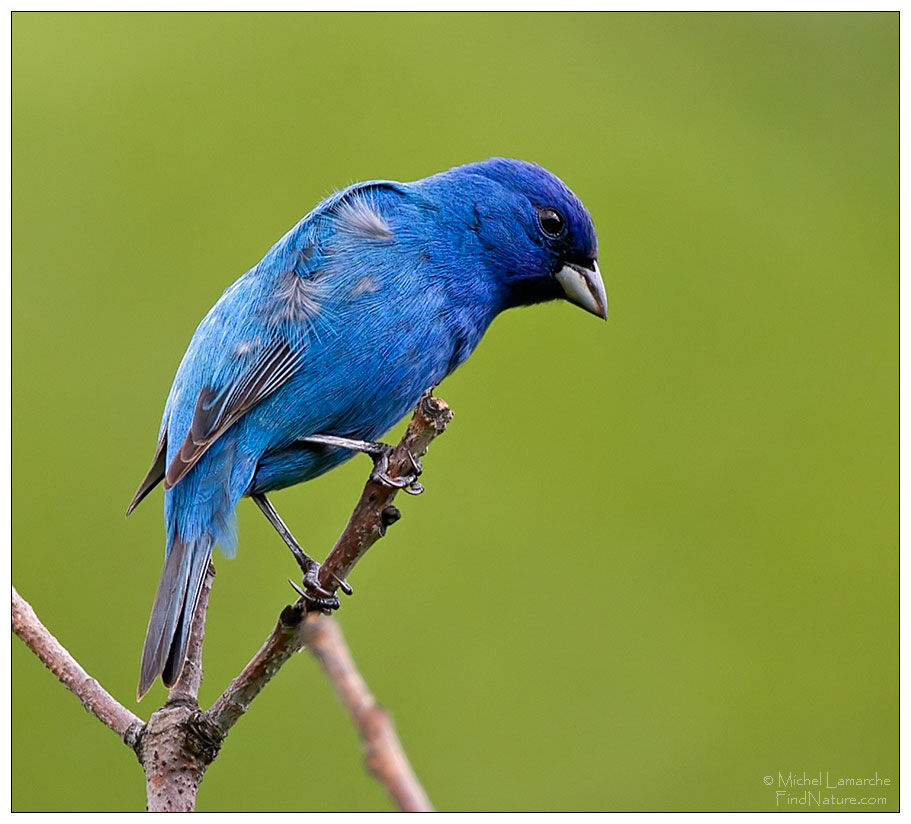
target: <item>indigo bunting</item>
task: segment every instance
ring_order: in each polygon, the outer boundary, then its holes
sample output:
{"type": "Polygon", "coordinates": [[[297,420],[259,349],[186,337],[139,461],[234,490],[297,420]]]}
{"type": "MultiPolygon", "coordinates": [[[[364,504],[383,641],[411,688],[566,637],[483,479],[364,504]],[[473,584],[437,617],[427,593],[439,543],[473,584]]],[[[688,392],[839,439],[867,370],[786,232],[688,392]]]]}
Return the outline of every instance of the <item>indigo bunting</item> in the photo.
{"type": "Polygon", "coordinates": [[[373,443],[406,415],[423,393],[465,362],[498,312],[563,297],[605,320],[608,302],[597,264],[597,240],[593,222],[583,204],[562,181],[537,164],[494,157],[408,183],[380,180],[355,184],[326,198],[275,244],[258,264],[229,287],[198,326],[180,365],[165,405],[154,462],[129,506],[127,514],[163,479],[167,553],[145,640],[138,691],[141,699],[159,674],[168,687],[175,683],[183,667],[191,621],[214,545],[232,558],[237,540],[235,507],[243,496],[252,496],[301,561],[308,600],[318,609],[336,608],[339,601],[316,583],[317,564],[300,549],[265,496],[269,492],[316,477],[363,450],[375,455],[377,478],[393,482],[382,470],[383,445],[373,443]]]}

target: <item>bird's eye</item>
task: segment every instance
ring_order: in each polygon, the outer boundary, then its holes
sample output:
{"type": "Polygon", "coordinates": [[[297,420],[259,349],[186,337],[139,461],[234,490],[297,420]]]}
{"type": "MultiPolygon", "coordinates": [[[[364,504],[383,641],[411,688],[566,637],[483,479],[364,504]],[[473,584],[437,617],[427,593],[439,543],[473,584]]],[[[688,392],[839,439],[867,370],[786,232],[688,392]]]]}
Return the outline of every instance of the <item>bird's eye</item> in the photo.
{"type": "Polygon", "coordinates": [[[555,209],[551,208],[543,208],[538,211],[538,219],[542,232],[546,235],[552,238],[559,237],[563,232],[565,228],[565,221],[561,213],[555,209]]]}

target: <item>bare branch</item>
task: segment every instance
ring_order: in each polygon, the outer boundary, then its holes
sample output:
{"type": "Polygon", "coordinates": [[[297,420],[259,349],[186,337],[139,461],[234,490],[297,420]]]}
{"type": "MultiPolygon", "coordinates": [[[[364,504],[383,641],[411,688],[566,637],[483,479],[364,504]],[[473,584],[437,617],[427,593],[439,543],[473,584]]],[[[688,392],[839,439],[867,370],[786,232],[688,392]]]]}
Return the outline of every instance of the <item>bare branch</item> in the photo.
{"type": "Polygon", "coordinates": [[[301,649],[303,644],[300,634],[300,626],[304,612],[295,606],[287,606],[283,611],[278,622],[261,648],[207,712],[210,720],[225,735],[249,707],[253,700],[290,657],[301,649]]]}
{"type": "MultiPolygon", "coordinates": [[[[400,513],[392,504],[398,490],[371,478],[367,483],[345,529],[322,565],[319,576],[319,583],[323,588],[334,591],[338,588],[338,579],[345,579],[354,566],[373,544],[385,535],[386,527],[400,518],[400,513]]],[[[419,401],[405,434],[389,458],[389,475],[395,479],[407,477],[411,470],[411,456],[418,459],[425,454],[432,440],[443,432],[452,418],[452,412],[446,402],[428,392],[419,401]]]]}
{"type": "MultiPolygon", "coordinates": [[[[252,701],[286,661],[303,646],[301,623],[307,610],[306,602],[301,598],[292,606],[286,607],[272,632],[258,652],[208,711],[209,719],[225,734],[248,709],[252,701]]],[[[392,503],[399,490],[371,478],[367,482],[363,492],[345,528],[320,570],[319,581],[323,588],[334,591],[338,588],[338,579],[344,579],[364,553],[385,533],[387,527],[401,516],[392,503]]],[[[427,392],[420,400],[404,436],[389,458],[388,474],[394,479],[407,478],[412,470],[411,455],[418,459],[425,454],[431,441],[445,430],[453,415],[447,403],[427,392]]]]}
{"type": "Polygon", "coordinates": [[[363,745],[365,762],[369,770],[386,789],[400,810],[408,812],[420,812],[433,811],[432,804],[416,776],[398,738],[391,718],[388,713],[376,700],[358,670],[345,641],[339,624],[334,618],[312,613],[304,621],[302,635],[306,646],[319,662],[356,726],[363,745]]]}
{"type": "Polygon", "coordinates": [[[78,698],[86,710],[121,737],[129,746],[133,747],[145,725],[144,721],[120,704],[93,678],[87,673],[41,622],[28,602],[12,587],[12,630],[62,683],[71,692],[78,698]]]}
{"type": "Polygon", "coordinates": [[[194,810],[199,786],[207,768],[217,756],[223,739],[218,731],[208,721],[206,715],[191,700],[170,700],[153,713],[138,742],[136,752],[146,776],[147,808],[151,812],[174,811],[190,812],[194,810]]]}

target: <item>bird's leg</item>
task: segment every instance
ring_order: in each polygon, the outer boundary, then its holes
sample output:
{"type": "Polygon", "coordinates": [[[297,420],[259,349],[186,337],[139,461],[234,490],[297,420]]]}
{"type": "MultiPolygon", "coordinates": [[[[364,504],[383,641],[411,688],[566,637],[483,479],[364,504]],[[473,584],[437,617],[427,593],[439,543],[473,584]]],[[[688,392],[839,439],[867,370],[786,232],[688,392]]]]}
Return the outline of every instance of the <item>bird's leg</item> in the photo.
{"type": "Polygon", "coordinates": [[[353,439],[329,435],[321,435],[317,434],[300,440],[305,443],[339,447],[365,453],[373,459],[374,467],[371,478],[390,487],[402,489],[410,494],[416,495],[422,493],[423,487],[417,480],[423,470],[420,460],[408,451],[408,457],[412,471],[409,475],[398,478],[392,478],[388,473],[388,465],[389,457],[395,447],[383,443],[353,439]]]}
{"type": "MultiPolygon", "coordinates": [[[[302,549],[271,503],[264,494],[252,494],[252,498],[288,546],[304,575],[302,589],[291,583],[296,591],[306,600],[318,609],[327,613],[339,607],[338,598],[331,592],[320,586],[318,579],[320,564],[302,549]]],[[[350,595],[352,591],[348,583],[335,577],[343,592],[350,595]]]]}

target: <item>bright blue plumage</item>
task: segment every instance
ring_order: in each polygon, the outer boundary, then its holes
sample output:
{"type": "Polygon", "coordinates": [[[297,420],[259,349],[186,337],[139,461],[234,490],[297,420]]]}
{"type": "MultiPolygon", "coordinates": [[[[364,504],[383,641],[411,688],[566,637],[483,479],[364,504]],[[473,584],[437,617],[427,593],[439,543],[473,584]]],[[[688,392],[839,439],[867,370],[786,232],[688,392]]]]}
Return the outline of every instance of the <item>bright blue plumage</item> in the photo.
{"type": "Polygon", "coordinates": [[[233,555],[236,543],[235,507],[243,495],[263,493],[313,478],[355,454],[348,449],[301,444],[303,438],[318,434],[374,441],[408,413],[423,392],[439,382],[469,356],[496,315],[505,308],[564,297],[605,318],[606,300],[596,263],[597,242],[592,221],[582,204],[560,180],[538,166],[514,160],[490,159],[409,183],[379,181],[357,184],[327,198],[274,245],[260,263],[229,287],[198,327],[179,368],[164,410],[156,459],[129,510],[163,477],[168,555],[147,634],[139,692],[143,695],[159,672],[170,685],[182,669],[189,621],[214,544],[233,555]]]}

